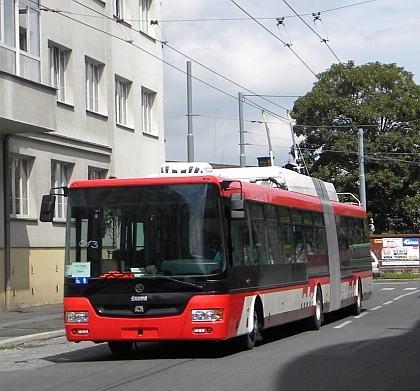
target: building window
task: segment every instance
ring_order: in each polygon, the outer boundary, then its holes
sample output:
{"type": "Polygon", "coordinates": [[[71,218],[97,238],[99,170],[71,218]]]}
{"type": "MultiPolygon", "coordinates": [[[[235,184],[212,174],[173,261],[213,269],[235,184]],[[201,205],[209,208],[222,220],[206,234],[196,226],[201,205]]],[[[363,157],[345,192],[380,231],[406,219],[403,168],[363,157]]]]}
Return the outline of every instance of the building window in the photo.
{"type": "Polygon", "coordinates": [[[14,16],[15,12],[14,7],[14,0],[2,0],[0,3],[0,42],[5,44],[9,46],[15,46],[15,20],[14,16]]]}
{"type": "Polygon", "coordinates": [[[0,0],[0,70],[14,74],[40,83],[40,36],[39,17],[40,11],[39,4],[39,0],[0,0]]]}
{"type": "Polygon", "coordinates": [[[95,112],[99,112],[99,87],[101,66],[99,64],[91,62],[86,60],[85,66],[86,88],[86,109],[95,112]]]}
{"type": "Polygon", "coordinates": [[[154,132],[153,109],[153,105],[155,98],[155,93],[145,89],[142,89],[142,128],[144,133],[153,134],[154,132]]]}
{"type": "Polygon", "coordinates": [[[128,126],[128,99],[131,83],[120,79],[115,79],[115,99],[116,121],[118,124],[128,126]]]}
{"type": "MultiPolygon", "coordinates": [[[[51,187],[56,188],[55,191],[56,194],[64,194],[64,190],[58,188],[62,187],[67,186],[69,182],[69,166],[67,163],[56,161],[52,161],[51,166],[51,187]]],[[[60,195],[56,197],[56,204],[55,217],[61,219],[66,217],[66,205],[67,207],[66,197],[60,195]]]]}
{"type": "Polygon", "coordinates": [[[140,20],[141,18],[140,30],[145,33],[148,34],[150,33],[150,23],[151,19],[150,14],[152,0],[140,0],[140,20]]]}
{"type": "Polygon", "coordinates": [[[52,45],[49,48],[49,57],[50,79],[50,85],[57,88],[57,99],[62,102],[66,102],[66,70],[68,58],[68,51],[52,45]]]}
{"type": "Polygon", "coordinates": [[[124,19],[124,0],[115,0],[113,1],[114,5],[114,16],[119,19],[122,20],[124,19]]]}
{"type": "Polygon", "coordinates": [[[11,183],[12,183],[10,199],[11,199],[11,214],[16,215],[22,215],[27,216],[29,213],[29,204],[28,197],[29,181],[28,160],[25,158],[16,156],[11,158],[11,183]]]}
{"type": "Polygon", "coordinates": [[[107,174],[107,170],[97,168],[93,167],[88,167],[88,178],[89,180],[100,179],[105,179],[107,174]]]}

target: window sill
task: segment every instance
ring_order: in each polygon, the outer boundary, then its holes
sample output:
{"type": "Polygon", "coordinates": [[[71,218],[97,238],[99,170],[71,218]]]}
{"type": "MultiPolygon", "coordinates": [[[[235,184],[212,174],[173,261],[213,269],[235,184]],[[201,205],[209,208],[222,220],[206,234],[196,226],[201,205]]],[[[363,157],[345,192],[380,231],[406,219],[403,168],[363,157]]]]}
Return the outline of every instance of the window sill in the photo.
{"type": "Polygon", "coordinates": [[[10,220],[13,221],[26,221],[35,222],[39,220],[36,218],[24,215],[10,215],[10,220]]]}
{"type": "Polygon", "coordinates": [[[58,100],[57,99],[57,103],[58,107],[62,107],[60,108],[66,109],[70,111],[74,111],[74,105],[67,102],[62,101],[58,100]]]}
{"type": "Polygon", "coordinates": [[[96,118],[101,120],[106,121],[108,120],[108,116],[105,114],[100,114],[102,113],[92,111],[88,109],[86,109],[86,114],[91,117],[96,118]]]}
{"type": "Polygon", "coordinates": [[[140,34],[146,38],[156,43],[156,38],[148,33],[141,30],[140,29],[140,34]]]}
{"type": "Polygon", "coordinates": [[[117,128],[121,128],[121,129],[129,131],[134,132],[134,127],[131,127],[131,126],[118,123],[116,123],[117,128]]]}
{"type": "Polygon", "coordinates": [[[67,221],[65,218],[54,218],[52,223],[55,225],[55,224],[60,225],[65,225],[67,221]]]}
{"type": "Polygon", "coordinates": [[[159,136],[158,135],[145,132],[143,132],[143,136],[144,136],[155,139],[159,139],[159,136]]]}

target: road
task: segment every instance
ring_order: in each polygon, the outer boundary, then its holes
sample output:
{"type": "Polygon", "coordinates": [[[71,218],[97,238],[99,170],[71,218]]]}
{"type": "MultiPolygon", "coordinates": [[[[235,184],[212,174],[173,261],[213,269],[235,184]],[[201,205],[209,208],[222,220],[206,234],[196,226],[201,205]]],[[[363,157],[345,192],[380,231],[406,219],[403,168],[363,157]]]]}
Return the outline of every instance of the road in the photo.
{"type": "Polygon", "coordinates": [[[56,338],[45,341],[37,341],[22,348],[0,350],[0,379],[1,389],[9,391],[40,390],[84,391],[103,390],[129,391],[224,390],[361,390],[420,390],[420,371],[417,367],[420,357],[420,281],[405,282],[387,282],[375,283],[373,297],[363,303],[364,311],[358,316],[347,316],[343,311],[327,316],[323,325],[319,331],[307,331],[304,323],[295,323],[269,330],[265,333],[263,342],[251,351],[238,351],[233,343],[146,343],[140,344],[128,355],[121,357],[113,355],[105,344],[96,345],[91,343],[70,344],[63,338],[56,338]]]}

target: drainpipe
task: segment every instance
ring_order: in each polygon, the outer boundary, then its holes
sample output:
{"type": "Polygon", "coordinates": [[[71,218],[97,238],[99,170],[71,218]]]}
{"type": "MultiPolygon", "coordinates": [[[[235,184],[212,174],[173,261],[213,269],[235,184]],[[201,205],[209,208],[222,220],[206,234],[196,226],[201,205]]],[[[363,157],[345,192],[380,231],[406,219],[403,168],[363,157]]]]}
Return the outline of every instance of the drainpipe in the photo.
{"type": "Polygon", "coordinates": [[[9,191],[11,188],[10,163],[9,142],[11,135],[9,133],[3,137],[3,185],[4,211],[4,244],[5,280],[5,302],[4,304],[5,310],[9,310],[11,303],[11,272],[10,241],[10,212],[9,191]]]}

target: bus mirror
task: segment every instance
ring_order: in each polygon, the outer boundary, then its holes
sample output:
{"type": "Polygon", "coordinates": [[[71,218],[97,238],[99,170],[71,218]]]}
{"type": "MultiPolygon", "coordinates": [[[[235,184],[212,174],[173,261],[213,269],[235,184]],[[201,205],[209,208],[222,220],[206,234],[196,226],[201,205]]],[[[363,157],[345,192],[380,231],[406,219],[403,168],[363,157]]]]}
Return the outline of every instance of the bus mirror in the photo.
{"type": "Polygon", "coordinates": [[[53,220],[55,208],[55,204],[56,196],[54,195],[43,195],[42,200],[40,215],[40,221],[43,222],[52,222],[53,220]]]}
{"type": "Polygon", "coordinates": [[[242,192],[240,193],[233,193],[231,196],[231,218],[234,219],[244,219],[245,217],[244,202],[244,196],[242,192]]]}

